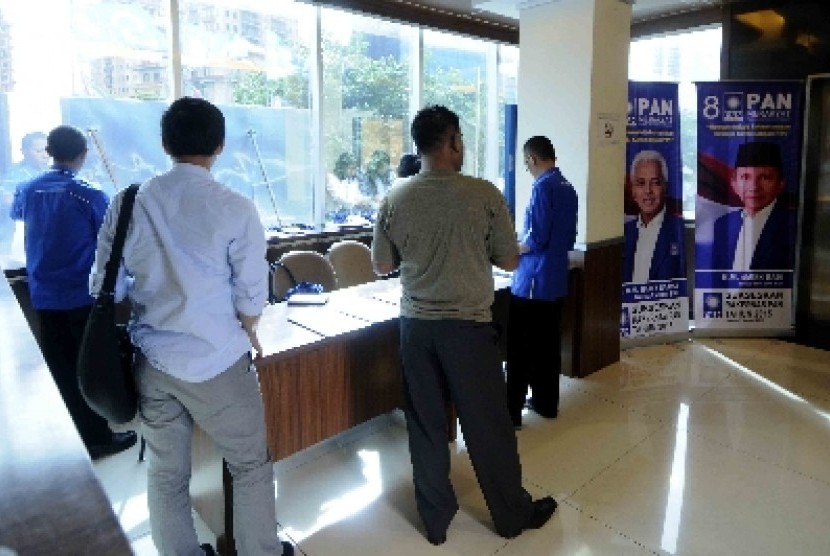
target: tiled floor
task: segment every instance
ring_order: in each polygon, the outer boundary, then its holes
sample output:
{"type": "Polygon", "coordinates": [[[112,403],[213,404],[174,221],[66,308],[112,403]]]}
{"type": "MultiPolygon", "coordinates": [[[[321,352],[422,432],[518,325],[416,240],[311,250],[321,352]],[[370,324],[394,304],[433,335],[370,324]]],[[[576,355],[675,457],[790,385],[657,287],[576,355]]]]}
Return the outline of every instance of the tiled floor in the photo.
{"type": "MultiPolygon", "coordinates": [[[[383,417],[274,465],[280,533],[298,544],[298,553],[313,556],[370,554],[402,556],[428,554],[493,555],[628,555],[651,554],[719,555],[828,555],[830,546],[830,353],[776,340],[742,339],[706,339],[676,344],[635,348],[622,352],[621,361],[584,379],[562,378],[560,417],[548,421],[526,413],[524,429],[517,432],[526,488],[536,497],[550,493],[561,505],[548,525],[508,541],[495,534],[462,441],[449,445],[453,455],[452,479],[462,507],[450,527],[447,542],[438,548],[427,543],[415,509],[406,434],[400,413],[383,417]]],[[[96,463],[96,468],[137,554],[155,554],[147,520],[144,468],[133,451],[96,463]]],[[[197,518],[200,539],[213,540],[197,518]]]]}

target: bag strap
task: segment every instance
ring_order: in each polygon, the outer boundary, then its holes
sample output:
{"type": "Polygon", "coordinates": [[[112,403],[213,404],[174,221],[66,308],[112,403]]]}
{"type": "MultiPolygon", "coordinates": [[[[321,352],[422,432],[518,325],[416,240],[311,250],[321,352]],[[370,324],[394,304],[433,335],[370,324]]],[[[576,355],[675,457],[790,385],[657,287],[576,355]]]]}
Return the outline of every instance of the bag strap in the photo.
{"type": "Polygon", "coordinates": [[[284,300],[284,296],[279,298],[278,298],[274,289],[274,281],[273,277],[275,273],[281,270],[286,274],[290,282],[289,290],[297,285],[296,278],[288,267],[283,263],[279,261],[275,261],[270,264],[271,274],[271,279],[269,279],[269,303],[277,303],[284,300]]]}
{"type": "Polygon", "coordinates": [[[116,279],[120,265],[128,226],[131,219],[134,202],[139,188],[139,184],[131,184],[127,189],[122,199],[122,203],[118,217],[115,234],[111,248],[110,258],[105,266],[105,274],[100,293],[112,295],[114,292],[116,279]]]}
{"type": "Polygon", "coordinates": [[[284,271],[287,275],[290,281],[292,286],[297,286],[297,281],[295,277],[289,268],[283,263],[279,261],[276,261],[271,264],[272,269],[276,270],[278,268],[284,271]]]}

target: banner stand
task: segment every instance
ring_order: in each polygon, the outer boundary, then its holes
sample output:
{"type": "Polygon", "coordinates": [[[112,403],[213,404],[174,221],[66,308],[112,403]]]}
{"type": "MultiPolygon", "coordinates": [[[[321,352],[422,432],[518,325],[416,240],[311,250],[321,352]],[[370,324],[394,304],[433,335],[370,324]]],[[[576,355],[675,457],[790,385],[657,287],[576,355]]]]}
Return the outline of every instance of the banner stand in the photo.
{"type": "Polygon", "coordinates": [[[624,236],[620,325],[620,347],[665,343],[688,338],[689,313],[688,276],[686,268],[685,227],[682,210],[683,189],[677,82],[640,82],[630,81],[628,85],[628,110],[626,134],[626,168],[624,186],[623,226],[624,236]]]}

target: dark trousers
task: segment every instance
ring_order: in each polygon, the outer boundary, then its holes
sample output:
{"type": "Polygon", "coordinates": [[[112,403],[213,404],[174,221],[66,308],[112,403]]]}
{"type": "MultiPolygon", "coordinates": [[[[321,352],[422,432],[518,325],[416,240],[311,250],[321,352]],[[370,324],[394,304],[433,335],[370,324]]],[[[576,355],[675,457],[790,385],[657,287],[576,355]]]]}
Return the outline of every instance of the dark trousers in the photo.
{"type": "Polygon", "coordinates": [[[77,375],[77,361],[80,344],[91,306],[86,306],[81,308],[66,310],[37,310],[40,326],[41,347],[44,358],[82,440],[86,446],[110,443],[112,436],[107,421],[94,412],[86,403],[80,392],[77,375]]]}
{"type": "Polygon", "coordinates": [[[516,440],[505,402],[505,390],[496,343],[496,333],[491,324],[457,320],[429,320],[401,318],[400,329],[406,415],[417,507],[428,534],[439,535],[444,532],[458,509],[457,500],[450,479],[450,461],[446,410],[448,400],[455,405],[469,455],[497,532],[504,535],[519,531],[531,511],[531,497],[521,485],[521,471],[516,440]]]}
{"type": "Polygon", "coordinates": [[[520,419],[522,407],[525,403],[528,387],[532,389],[533,405],[536,412],[545,417],[554,417],[558,414],[559,394],[559,379],[561,368],[561,333],[560,328],[564,297],[554,301],[527,299],[511,295],[509,309],[509,322],[507,340],[507,360],[506,364],[508,407],[511,417],[516,421],[520,419]]]}

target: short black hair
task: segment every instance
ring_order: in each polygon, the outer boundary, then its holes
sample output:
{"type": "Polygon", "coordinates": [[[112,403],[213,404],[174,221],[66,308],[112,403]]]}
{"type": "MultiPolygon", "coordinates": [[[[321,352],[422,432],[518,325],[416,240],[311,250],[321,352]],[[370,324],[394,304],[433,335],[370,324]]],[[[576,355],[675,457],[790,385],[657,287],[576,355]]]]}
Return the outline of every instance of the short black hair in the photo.
{"type": "Polygon", "coordinates": [[[173,102],[163,114],[161,120],[162,143],[169,154],[173,157],[201,155],[202,156],[211,156],[215,154],[217,149],[224,144],[225,136],[225,118],[221,111],[215,106],[206,100],[192,97],[183,97],[173,102]]]}
{"type": "Polygon", "coordinates": [[[420,154],[429,154],[437,150],[452,134],[460,131],[460,121],[457,114],[444,106],[438,105],[431,105],[420,110],[413,120],[411,127],[412,138],[420,154]]]}
{"type": "Polygon", "coordinates": [[[76,159],[87,150],[87,145],[86,138],[80,130],[72,126],[66,125],[62,125],[55,128],[48,134],[47,139],[46,151],[57,163],[68,163],[76,159]]]}
{"type": "Polygon", "coordinates": [[[397,176],[402,178],[414,175],[420,172],[421,162],[419,157],[414,154],[403,154],[400,160],[396,172],[397,176]]]}
{"type": "Polygon", "coordinates": [[[533,136],[526,141],[523,148],[524,154],[535,156],[543,160],[549,161],[553,161],[556,159],[555,150],[549,138],[542,136],[533,136]]]}

